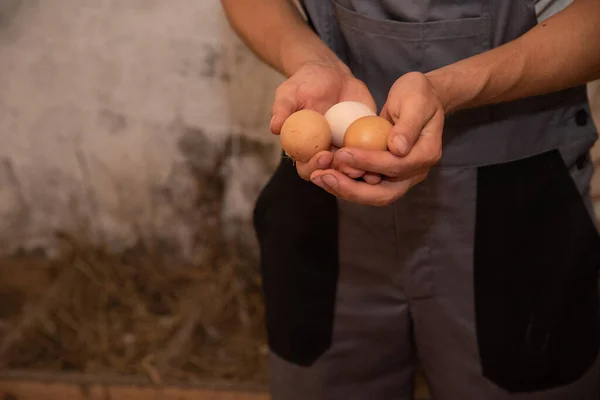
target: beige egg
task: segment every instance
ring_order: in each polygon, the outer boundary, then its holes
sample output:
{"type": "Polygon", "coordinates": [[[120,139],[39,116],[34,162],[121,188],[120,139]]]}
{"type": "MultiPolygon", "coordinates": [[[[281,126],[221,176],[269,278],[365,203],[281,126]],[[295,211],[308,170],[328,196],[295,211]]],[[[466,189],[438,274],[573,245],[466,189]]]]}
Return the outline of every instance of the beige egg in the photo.
{"type": "Polygon", "coordinates": [[[280,142],[283,149],[288,156],[295,161],[308,162],[317,152],[331,149],[331,129],[327,121],[322,114],[315,111],[306,109],[295,112],[291,116],[287,118],[282,127],[280,134],[280,142]]]}
{"type": "Polygon", "coordinates": [[[355,147],[370,150],[378,150],[383,151],[387,150],[387,140],[393,126],[388,120],[378,116],[366,116],[358,119],[351,124],[346,131],[344,138],[344,147],[355,147]]]}
{"type": "Polygon", "coordinates": [[[332,136],[332,144],[337,147],[342,147],[344,142],[344,136],[346,131],[350,124],[351,124],[359,118],[366,116],[372,116],[377,114],[366,105],[360,102],[354,101],[344,101],[334,105],[328,109],[324,116],[331,128],[332,136]]]}

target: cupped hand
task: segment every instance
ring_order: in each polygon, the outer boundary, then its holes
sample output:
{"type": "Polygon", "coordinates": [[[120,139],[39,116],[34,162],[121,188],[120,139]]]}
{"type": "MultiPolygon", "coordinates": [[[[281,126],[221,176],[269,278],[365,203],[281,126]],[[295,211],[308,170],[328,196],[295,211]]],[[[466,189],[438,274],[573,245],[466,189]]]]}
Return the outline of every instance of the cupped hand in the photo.
{"type": "MultiPolygon", "coordinates": [[[[376,111],[376,104],[368,89],[364,83],[354,77],[348,68],[340,64],[311,62],[304,65],[293,75],[277,88],[272,108],[271,131],[278,136],[284,122],[292,113],[304,109],[311,109],[323,114],[333,105],[342,101],[359,101],[376,111]]],[[[331,151],[323,151],[317,154],[306,163],[296,162],[296,167],[299,174],[303,179],[308,180],[313,172],[330,168],[336,149],[332,147],[331,151]]],[[[339,165],[338,171],[348,177],[354,179],[362,177],[364,181],[372,183],[378,182],[377,174],[365,174],[362,170],[343,165],[339,165]]]]}
{"type": "Polygon", "coordinates": [[[408,192],[410,188],[424,180],[430,170],[442,157],[442,134],[445,114],[442,104],[434,87],[424,74],[412,72],[399,78],[391,88],[386,102],[380,115],[394,124],[388,140],[388,151],[371,151],[355,148],[343,148],[335,153],[331,169],[312,171],[310,180],[335,196],[366,205],[382,206],[390,204],[408,192]],[[351,179],[339,170],[339,164],[358,170],[381,174],[384,178],[378,183],[373,185],[351,179]]]}

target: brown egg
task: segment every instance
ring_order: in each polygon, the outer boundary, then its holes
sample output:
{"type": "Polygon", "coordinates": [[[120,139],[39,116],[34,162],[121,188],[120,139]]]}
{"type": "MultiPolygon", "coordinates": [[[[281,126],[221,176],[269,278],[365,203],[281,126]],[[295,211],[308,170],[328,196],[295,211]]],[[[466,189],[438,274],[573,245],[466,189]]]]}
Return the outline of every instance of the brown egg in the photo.
{"type": "Polygon", "coordinates": [[[378,150],[383,151],[387,150],[387,140],[393,126],[388,120],[378,116],[364,116],[353,122],[347,129],[344,138],[344,147],[355,147],[370,150],[378,150]]]}
{"type": "Polygon", "coordinates": [[[331,128],[324,116],[317,112],[312,110],[301,110],[294,113],[285,120],[280,133],[280,142],[283,149],[287,155],[295,161],[306,162],[317,153],[331,148],[331,128]]]}

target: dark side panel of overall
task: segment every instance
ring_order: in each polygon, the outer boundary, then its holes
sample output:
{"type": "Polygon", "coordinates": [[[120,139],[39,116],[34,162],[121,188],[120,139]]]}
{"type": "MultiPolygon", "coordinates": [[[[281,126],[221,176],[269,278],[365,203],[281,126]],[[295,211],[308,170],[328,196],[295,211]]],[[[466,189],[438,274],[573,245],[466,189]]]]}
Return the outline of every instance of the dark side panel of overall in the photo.
{"type": "MultiPolygon", "coordinates": [[[[598,270],[600,266],[600,237],[588,209],[559,152],[550,151],[526,159],[478,168],[477,184],[476,231],[474,253],[474,280],[477,334],[480,356],[484,375],[505,389],[514,392],[543,390],[570,383],[578,379],[592,366],[598,354],[600,335],[598,300],[598,270]]],[[[577,168],[583,168],[584,163],[578,163],[577,168]]]]}
{"type": "MultiPolygon", "coordinates": [[[[254,224],[260,248],[260,263],[263,285],[267,331],[270,351],[290,363],[302,366],[311,365],[331,346],[339,271],[338,242],[338,212],[336,198],[315,185],[300,178],[292,161],[282,153],[282,161],[257,200],[254,211],[254,224]]],[[[308,25],[316,32],[311,16],[301,0],[302,6],[308,17],[308,25]]]]}
{"type": "Polygon", "coordinates": [[[312,183],[300,178],[292,162],[284,157],[273,176],[260,195],[254,211],[254,224],[260,246],[261,256],[260,266],[263,280],[268,338],[271,351],[289,362],[300,365],[310,365],[329,348],[331,343],[338,275],[338,223],[336,198],[312,183]]]}

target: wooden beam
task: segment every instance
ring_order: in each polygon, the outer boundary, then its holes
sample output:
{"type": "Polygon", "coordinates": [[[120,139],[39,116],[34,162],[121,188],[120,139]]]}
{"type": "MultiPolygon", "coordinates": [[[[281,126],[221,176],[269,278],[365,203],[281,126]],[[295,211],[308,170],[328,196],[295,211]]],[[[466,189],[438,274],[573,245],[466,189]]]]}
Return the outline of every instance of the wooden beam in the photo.
{"type": "MultiPolygon", "coordinates": [[[[172,384],[161,386],[151,384],[149,379],[142,377],[128,377],[98,374],[58,373],[49,373],[28,371],[0,370],[0,400],[271,400],[266,387],[229,384],[225,382],[207,382],[195,384],[172,384]]],[[[423,375],[419,374],[416,381],[415,400],[431,400],[423,375]]]]}
{"type": "Polygon", "coordinates": [[[250,392],[210,389],[202,389],[167,387],[135,386],[100,384],[75,383],[55,382],[56,383],[17,380],[0,380],[0,399],[5,400],[139,400],[270,400],[269,394],[259,392],[250,392]]]}
{"type": "Polygon", "coordinates": [[[0,370],[0,400],[176,400],[270,400],[267,389],[259,386],[230,384],[226,382],[206,382],[194,384],[182,383],[171,383],[163,385],[154,385],[148,377],[138,376],[122,376],[107,374],[58,373],[15,370],[0,370]]]}

